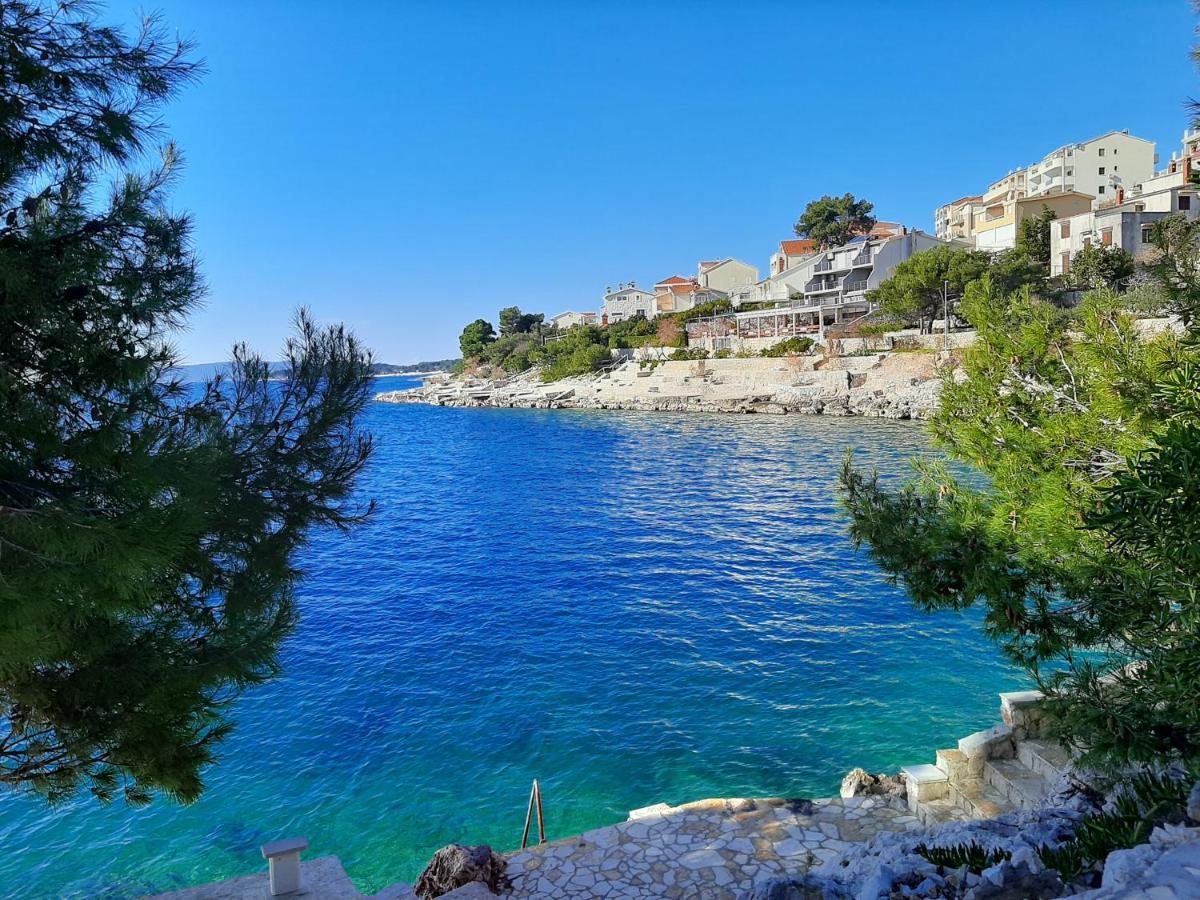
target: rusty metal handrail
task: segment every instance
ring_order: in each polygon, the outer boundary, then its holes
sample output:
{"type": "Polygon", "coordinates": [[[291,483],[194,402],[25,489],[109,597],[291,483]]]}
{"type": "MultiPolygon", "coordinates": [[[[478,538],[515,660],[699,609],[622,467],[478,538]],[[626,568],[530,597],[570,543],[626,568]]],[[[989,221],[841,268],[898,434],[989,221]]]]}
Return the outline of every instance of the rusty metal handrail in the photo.
{"type": "Polygon", "coordinates": [[[531,793],[528,805],[521,844],[521,849],[525,849],[527,845],[533,812],[536,804],[537,818],[539,834],[539,843],[546,843],[541,792],[539,784],[537,779],[533,779],[531,793]]]}

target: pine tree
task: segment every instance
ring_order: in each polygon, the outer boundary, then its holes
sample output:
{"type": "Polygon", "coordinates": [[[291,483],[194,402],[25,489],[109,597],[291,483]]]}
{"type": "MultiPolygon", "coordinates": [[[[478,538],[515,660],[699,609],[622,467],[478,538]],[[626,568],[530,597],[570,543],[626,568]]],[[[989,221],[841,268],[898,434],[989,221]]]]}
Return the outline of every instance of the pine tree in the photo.
{"type": "Polygon", "coordinates": [[[0,782],[58,799],[87,788],[103,801],[119,795],[140,804],[159,791],[186,803],[201,794],[203,769],[230,728],[229,706],[242,690],[278,672],[277,648],[295,624],[296,559],[313,527],[351,527],[370,511],[350,495],[372,447],[357,423],[369,385],[369,354],[342,328],[319,329],[301,312],[280,373],[239,345],[230,374],[199,386],[181,384],[170,339],[204,294],[185,216],[168,210],[166,192],[180,162],[171,144],[149,165],[160,106],[199,73],[189,44],[168,40],[152,18],[133,39],[95,22],[91,4],[7,1],[0,5],[0,782]]]}

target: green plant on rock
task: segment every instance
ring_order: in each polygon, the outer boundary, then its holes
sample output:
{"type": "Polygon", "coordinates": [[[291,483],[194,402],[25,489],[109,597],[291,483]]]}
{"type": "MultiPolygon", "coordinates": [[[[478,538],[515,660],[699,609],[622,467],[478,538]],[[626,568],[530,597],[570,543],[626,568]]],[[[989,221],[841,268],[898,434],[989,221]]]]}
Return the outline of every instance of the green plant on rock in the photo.
{"type": "Polygon", "coordinates": [[[988,850],[974,841],[945,847],[931,847],[921,843],[913,851],[933,864],[948,869],[958,869],[966,866],[968,870],[976,874],[1001,862],[1011,859],[1011,852],[1004,850],[988,850]]]}

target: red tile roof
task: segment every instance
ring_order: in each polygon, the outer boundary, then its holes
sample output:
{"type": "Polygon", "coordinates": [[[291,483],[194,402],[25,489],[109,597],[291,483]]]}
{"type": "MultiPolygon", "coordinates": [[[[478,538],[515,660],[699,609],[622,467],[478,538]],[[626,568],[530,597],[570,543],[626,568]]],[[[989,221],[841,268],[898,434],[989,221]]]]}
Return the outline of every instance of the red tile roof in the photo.
{"type": "Polygon", "coordinates": [[[797,239],[793,240],[784,240],[780,242],[780,248],[781,252],[788,256],[797,256],[810,254],[816,251],[816,245],[815,241],[808,239],[797,239]]]}
{"type": "Polygon", "coordinates": [[[699,268],[701,272],[702,272],[721,264],[722,261],[718,260],[719,261],[701,261],[699,264],[699,268]]]}
{"type": "Polygon", "coordinates": [[[656,282],[655,287],[666,285],[679,284],[689,284],[693,281],[678,275],[674,275],[657,283],[656,282]]]}

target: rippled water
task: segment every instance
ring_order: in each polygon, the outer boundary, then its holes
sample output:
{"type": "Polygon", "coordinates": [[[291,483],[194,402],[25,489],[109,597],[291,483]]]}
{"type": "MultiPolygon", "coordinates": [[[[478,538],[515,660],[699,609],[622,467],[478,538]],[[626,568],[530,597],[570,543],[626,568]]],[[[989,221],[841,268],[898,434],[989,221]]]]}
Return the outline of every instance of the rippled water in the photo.
{"type": "MultiPolygon", "coordinates": [[[[525,410],[459,410],[373,404],[368,415],[379,449],[363,489],[380,500],[377,518],[349,537],[319,535],[307,555],[301,627],[284,649],[285,676],[245,696],[234,710],[238,724],[200,802],[184,809],[159,800],[148,809],[100,808],[86,799],[50,812],[29,798],[0,797],[0,896],[128,896],[263,870],[258,847],[265,840],[303,833],[314,855],[337,854],[362,890],[413,878],[435,848],[454,840],[517,845],[532,777],[541,779],[552,839],[623,819],[631,807],[712,796],[826,796],[852,765],[878,769],[931,759],[933,749],[995,719],[996,692],[1020,684],[979,632],[977,616],[921,616],[848,541],[832,488],[846,446],[885,472],[902,474],[907,457],[929,451],[920,425],[887,421],[525,410]]],[[[380,379],[380,390],[403,385],[399,379],[380,379]]]]}

